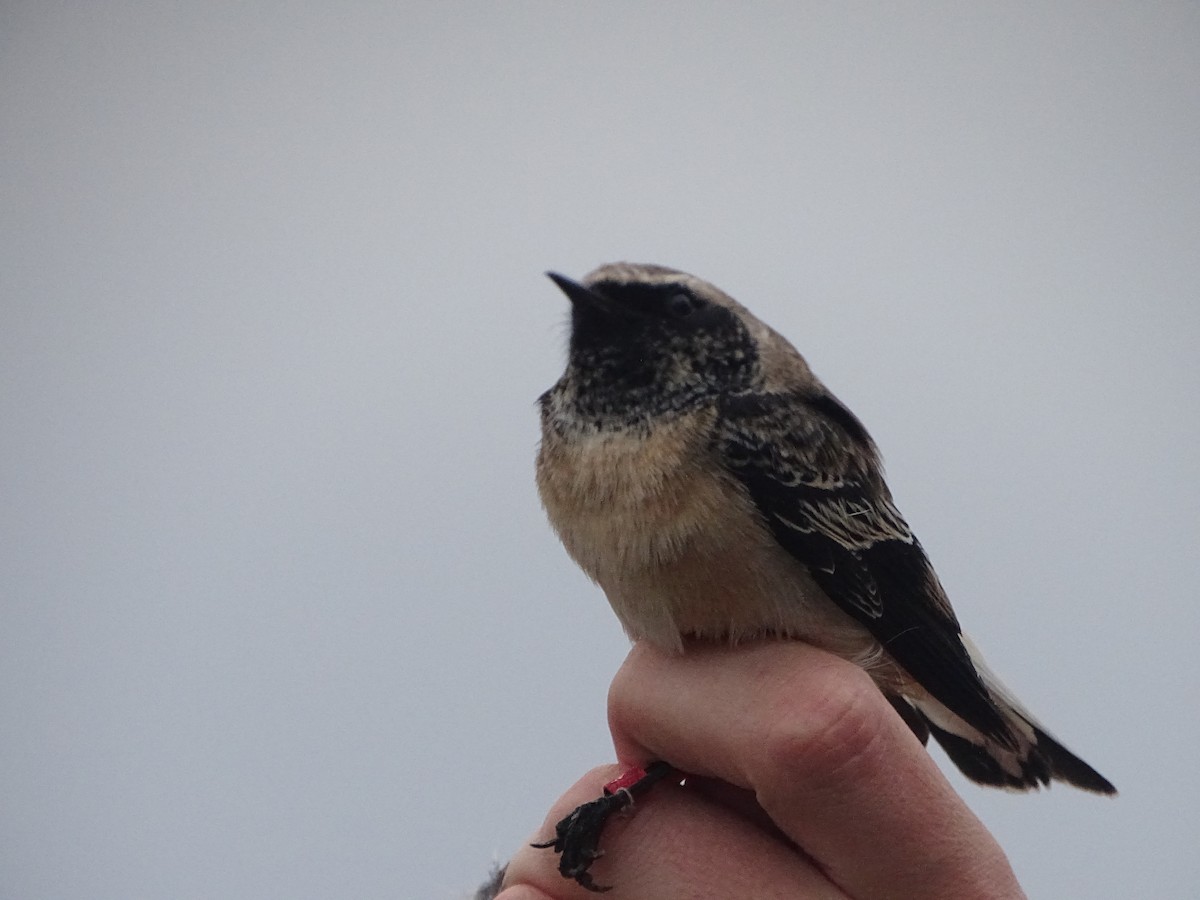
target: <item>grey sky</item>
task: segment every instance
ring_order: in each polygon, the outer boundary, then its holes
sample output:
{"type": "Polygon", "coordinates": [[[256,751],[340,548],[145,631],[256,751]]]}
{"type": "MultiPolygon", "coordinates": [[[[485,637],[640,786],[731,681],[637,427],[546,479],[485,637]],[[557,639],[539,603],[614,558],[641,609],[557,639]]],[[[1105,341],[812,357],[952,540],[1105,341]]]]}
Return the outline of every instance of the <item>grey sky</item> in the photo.
{"type": "Polygon", "coordinates": [[[1016,692],[1061,738],[1121,788],[1113,802],[1061,788],[1031,797],[982,790],[950,776],[1006,848],[1031,897],[1192,897],[1200,878],[1197,555],[1200,466],[1200,7],[1190,3],[670,4],[59,4],[8,2],[0,10],[0,893],[13,898],[455,898],[530,834],[553,799],[590,765],[610,760],[603,698],[627,645],[601,595],[573,568],[544,522],[533,487],[534,399],[561,371],[566,303],[542,270],[575,274],[620,257],[687,268],[728,290],[792,340],[883,446],[895,497],[931,555],[965,623],[1016,692]]]}

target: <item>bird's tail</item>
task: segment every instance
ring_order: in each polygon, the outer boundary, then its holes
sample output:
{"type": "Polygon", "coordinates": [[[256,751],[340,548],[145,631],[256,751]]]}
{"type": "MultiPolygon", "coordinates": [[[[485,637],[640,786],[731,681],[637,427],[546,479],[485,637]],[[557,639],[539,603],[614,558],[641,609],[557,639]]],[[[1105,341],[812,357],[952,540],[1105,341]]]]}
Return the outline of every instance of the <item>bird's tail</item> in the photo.
{"type": "Polygon", "coordinates": [[[931,698],[909,699],[928,726],[928,730],[955,764],[968,778],[983,784],[1024,791],[1037,788],[1056,779],[1089,791],[1109,795],[1117,793],[1115,787],[1094,769],[1063,746],[1022,706],[990,669],[973,643],[964,634],[963,641],[980,676],[1009,727],[1011,740],[1002,741],[986,737],[931,698]]]}

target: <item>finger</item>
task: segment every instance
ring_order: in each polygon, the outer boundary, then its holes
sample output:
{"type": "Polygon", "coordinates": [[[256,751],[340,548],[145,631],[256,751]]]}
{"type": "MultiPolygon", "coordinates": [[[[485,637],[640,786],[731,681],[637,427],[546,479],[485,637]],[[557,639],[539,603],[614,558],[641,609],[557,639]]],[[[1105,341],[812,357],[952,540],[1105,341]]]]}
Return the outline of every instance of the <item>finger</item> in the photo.
{"type": "MultiPolygon", "coordinates": [[[[628,814],[615,817],[606,828],[602,844],[605,854],[590,869],[597,884],[612,886],[622,900],[698,900],[737,897],[849,900],[804,855],[740,816],[686,788],[663,781],[628,814]]],[[[505,887],[529,886],[559,900],[594,900],[596,895],[561,877],[557,869],[557,856],[550,851],[524,848],[511,860],[505,880],[505,887]]],[[[542,840],[553,833],[554,824],[576,806],[598,795],[604,784],[619,774],[617,767],[603,767],[589,773],[557,802],[534,840],[542,840]]]]}
{"type": "Polygon", "coordinates": [[[902,898],[945,896],[982,898],[1022,896],[1002,851],[945,780],[930,757],[860,668],[800,642],[766,642],[737,648],[695,647],[682,656],[669,656],[642,644],[635,646],[610,690],[610,721],[619,760],[632,762],[662,758],[685,771],[718,778],[754,792],[760,805],[781,830],[805,850],[832,879],[852,896],[902,898]]]}

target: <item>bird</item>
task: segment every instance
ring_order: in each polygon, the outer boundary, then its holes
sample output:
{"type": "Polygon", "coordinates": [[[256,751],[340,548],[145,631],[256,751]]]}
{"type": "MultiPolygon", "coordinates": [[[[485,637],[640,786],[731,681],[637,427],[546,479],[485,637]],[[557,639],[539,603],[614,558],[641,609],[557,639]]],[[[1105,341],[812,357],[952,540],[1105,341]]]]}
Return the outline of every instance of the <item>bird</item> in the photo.
{"type": "MultiPolygon", "coordinates": [[[[966,777],[984,785],[1022,791],[1060,781],[1098,794],[1115,794],[1114,785],[1060,743],[997,678],[963,630],[924,549],[891,498],[877,446],[860,420],[820,381],[793,345],[721,289],[693,275],[656,264],[604,264],[578,282],[555,272],[546,273],[571,303],[567,369],[539,399],[541,435],[535,478],[547,516],[569,555],[601,587],[628,637],[679,654],[694,640],[736,643],[765,638],[800,639],[861,666],[922,742],[932,736],[966,777]]],[[[594,844],[593,834],[584,840],[583,869],[594,844]]]]}

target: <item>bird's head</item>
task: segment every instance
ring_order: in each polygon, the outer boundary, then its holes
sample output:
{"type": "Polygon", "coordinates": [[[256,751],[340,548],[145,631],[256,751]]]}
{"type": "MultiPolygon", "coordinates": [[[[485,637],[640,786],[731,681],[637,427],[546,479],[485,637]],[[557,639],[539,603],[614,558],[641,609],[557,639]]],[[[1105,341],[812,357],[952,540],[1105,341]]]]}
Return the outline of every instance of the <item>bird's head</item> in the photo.
{"type": "Polygon", "coordinates": [[[600,267],[577,282],[555,273],[547,273],[572,302],[570,353],[566,381],[573,390],[575,402],[586,415],[627,421],[690,409],[724,395],[764,386],[772,356],[784,351],[796,361],[800,358],[785,341],[729,296],[711,284],[689,274],[659,266],[616,263],[600,267]]]}

